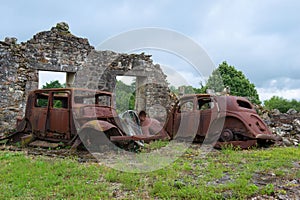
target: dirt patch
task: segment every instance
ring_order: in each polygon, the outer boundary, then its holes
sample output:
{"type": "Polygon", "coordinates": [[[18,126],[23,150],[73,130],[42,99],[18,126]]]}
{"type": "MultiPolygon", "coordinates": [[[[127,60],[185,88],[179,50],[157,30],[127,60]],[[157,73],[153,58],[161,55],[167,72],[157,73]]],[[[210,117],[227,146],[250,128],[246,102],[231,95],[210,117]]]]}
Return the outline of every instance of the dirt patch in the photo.
{"type": "MultiPolygon", "coordinates": [[[[287,200],[294,199],[299,200],[300,198],[300,179],[298,179],[294,177],[285,176],[285,174],[279,176],[273,173],[268,173],[258,172],[253,175],[252,180],[252,181],[256,186],[261,187],[270,186],[270,194],[267,195],[257,196],[250,199],[255,200],[267,200],[272,199],[287,200]]],[[[293,167],[288,170],[295,171],[299,171],[300,169],[300,162],[293,162],[293,167]]]]}

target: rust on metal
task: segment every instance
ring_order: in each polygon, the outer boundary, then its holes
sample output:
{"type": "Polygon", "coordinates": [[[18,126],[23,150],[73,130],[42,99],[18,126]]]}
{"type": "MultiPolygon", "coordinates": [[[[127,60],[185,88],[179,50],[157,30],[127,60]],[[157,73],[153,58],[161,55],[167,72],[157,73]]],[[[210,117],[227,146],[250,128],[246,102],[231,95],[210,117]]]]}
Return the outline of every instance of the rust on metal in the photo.
{"type": "Polygon", "coordinates": [[[13,142],[21,141],[24,145],[29,143],[30,146],[50,147],[53,148],[60,146],[61,144],[70,145],[74,148],[78,147],[85,139],[88,144],[96,141],[102,144],[108,139],[116,143],[121,142],[124,147],[124,141],[131,141],[144,140],[146,141],[164,138],[161,136],[145,136],[134,137],[137,133],[129,133],[125,130],[126,126],[122,126],[122,120],[118,115],[114,107],[114,101],[112,93],[103,91],[74,88],[61,88],[59,89],[44,89],[32,91],[28,96],[25,113],[25,117],[17,120],[16,132],[5,138],[13,142]],[[116,139],[110,139],[114,137],[116,139]]]}
{"type": "Polygon", "coordinates": [[[130,110],[119,116],[116,111],[112,93],[103,91],[74,88],[62,88],[58,89],[45,89],[32,91],[28,96],[25,113],[25,117],[17,120],[16,132],[3,139],[8,139],[12,142],[22,141],[24,145],[28,143],[35,146],[47,146],[54,147],[58,143],[71,146],[76,149],[84,140],[88,145],[98,140],[102,145],[106,141],[112,142],[117,145],[121,143],[123,148],[125,143],[135,142],[143,146],[142,142],[147,142],[159,139],[182,139],[197,142],[211,143],[217,148],[227,145],[239,146],[244,149],[257,144],[271,143],[277,140],[264,122],[258,115],[252,104],[246,98],[233,96],[218,96],[206,94],[196,94],[183,96],[177,101],[171,111],[168,115],[167,120],[161,132],[155,135],[146,135],[142,133],[139,120],[135,111],[130,110]]]}
{"type": "Polygon", "coordinates": [[[165,129],[173,139],[184,137],[192,137],[195,142],[209,142],[215,145],[215,147],[219,148],[223,145],[231,144],[235,146],[239,146],[244,149],[254,145],[259,141],[261,143],[275,141],[276,139],[262,119],[258,115],[253,105],[246,98],[234,96],[218,96],[206,94],[194,94],[184,96],[178,100],[169,116],[165,129]]]}
{"type": "Polygon", "coordinates": [[[132,136],[111,136],[110,139],[112,141],[132,141],[130,140],[137,141],[141,140],[145,141],[149,141],[161,139],[165,139],[160,135],[150,135],[152,136],[144,135],[136,135],[132,136]]]}

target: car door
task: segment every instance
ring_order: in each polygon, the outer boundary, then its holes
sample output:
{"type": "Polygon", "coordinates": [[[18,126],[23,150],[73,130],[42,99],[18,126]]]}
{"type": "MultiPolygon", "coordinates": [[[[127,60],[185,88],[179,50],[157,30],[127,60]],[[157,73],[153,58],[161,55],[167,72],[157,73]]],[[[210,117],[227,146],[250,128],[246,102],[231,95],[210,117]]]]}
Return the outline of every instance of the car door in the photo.
{"type": "Polygon", "coordinates": [[[70,138],[70,92],[68,91],[62,91],[58,92],[52,92],[51,94],[51,98],[49,112],[48,123],[47,131],[49,132],[48,137],[67,139],[68,141],[70,138]]]}
{"type": "Polygon", "coordinates": [[[179,102],[179,105],[175,113],[174,120],[174,134],[176,134],[176,137],[190,138],[194,138],[197,132],[200,120],[199,112],[196,108],[196,103],[195,98],[188,98],[190,99],[185,99],[179,102]]]}
{"type": "Polygon", "coordinates": [[[49,93],[45,92],[38,92],[34,94],[34,102],[32,108],[30,108],[28,109],[32,109],[31,115],[29,115],[29,120],[31,124],[32,128],[32,130],[37,134],[35,135],[43,137],[45,136],[47,120],[48,111],[49,101],[49,93]]]}
{"type": "Polygon", "coordinates": [[[199,96],[197,102],[197,110],[199,110],[201,118],[200,120],[201,122],[198,130],[198,134],[201,136],[205,136],[206,135],[211,124],[217,116],[217,105],[213,98],[208,96],[203,97],[199,96]]]}

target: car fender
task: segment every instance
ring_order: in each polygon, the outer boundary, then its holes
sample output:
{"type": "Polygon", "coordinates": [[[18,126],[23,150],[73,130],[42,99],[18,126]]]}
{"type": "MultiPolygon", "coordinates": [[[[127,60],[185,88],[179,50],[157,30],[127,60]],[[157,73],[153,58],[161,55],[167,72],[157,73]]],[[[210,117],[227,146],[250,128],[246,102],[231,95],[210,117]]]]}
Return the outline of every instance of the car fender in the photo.
{"type": "Polygon", "coordinates": [[[118,129],[116,126],[106,121],[100,120],[93,120],[91,121],[90,121],[86,123],[81,127],[80,131],[82,131],[84,129],[89,128],[94,129],[98,131],[104,132],[113,128],[117,128],[118,129]]]}
{"type": "Polygon", "coordinates": [[[246,128],[247,132],[246,136],[254,138],[256,138],[257,135],[262,134],[272,135],[267,126],[260,118],[257,114],[250,113],[249,116],[245,116],[233,113],[227,113],[226,116],[221,116],[225,118],[224,122],[224,126],[225,124],[227,119],[233,119],[240,122],[246,128]],[[248,121],[245,120],[248,119],[248,121]],[[246,117],[248,118],[245,118],[246,117]]]}
{"type": "Polygon", "coordinates": [[[244,128],[247,133],[248,133],[247,136],[255,138],[255,135],[252,131],[248,125],[245,120],[241,119],[242,117],[239,115],[237,115],[232,113],[228,113],[225,115],[221,115],[221,117],[216,119],[212,122],[212,127],[211,131],[218,132],[222,131],[223,129],[229,125],[233,125],[233,123],[235,124],[234,127],[237,128],[244,128]],[[237,122],[240,125],[238,126],[237,127],[237,122]],[[249,134],[250,132],[250,136],[249,134]],[[231,121],[228,121],[229,120],[231,121]],[[242,126],[244,127],[241,127],[242,126]]]}

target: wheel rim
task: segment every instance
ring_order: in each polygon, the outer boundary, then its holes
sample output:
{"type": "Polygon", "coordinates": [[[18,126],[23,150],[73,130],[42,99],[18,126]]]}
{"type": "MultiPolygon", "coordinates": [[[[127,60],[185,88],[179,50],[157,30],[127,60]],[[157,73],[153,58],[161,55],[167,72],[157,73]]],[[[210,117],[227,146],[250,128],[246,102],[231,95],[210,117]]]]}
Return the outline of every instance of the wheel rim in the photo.
{"type": "Polygon", "coordinates": [[[231,130],[229,129],[224,129],[221,134],[220,136],[220,140],[224,142],[228,142],[233,140],[233,134],[231,130]]]}

